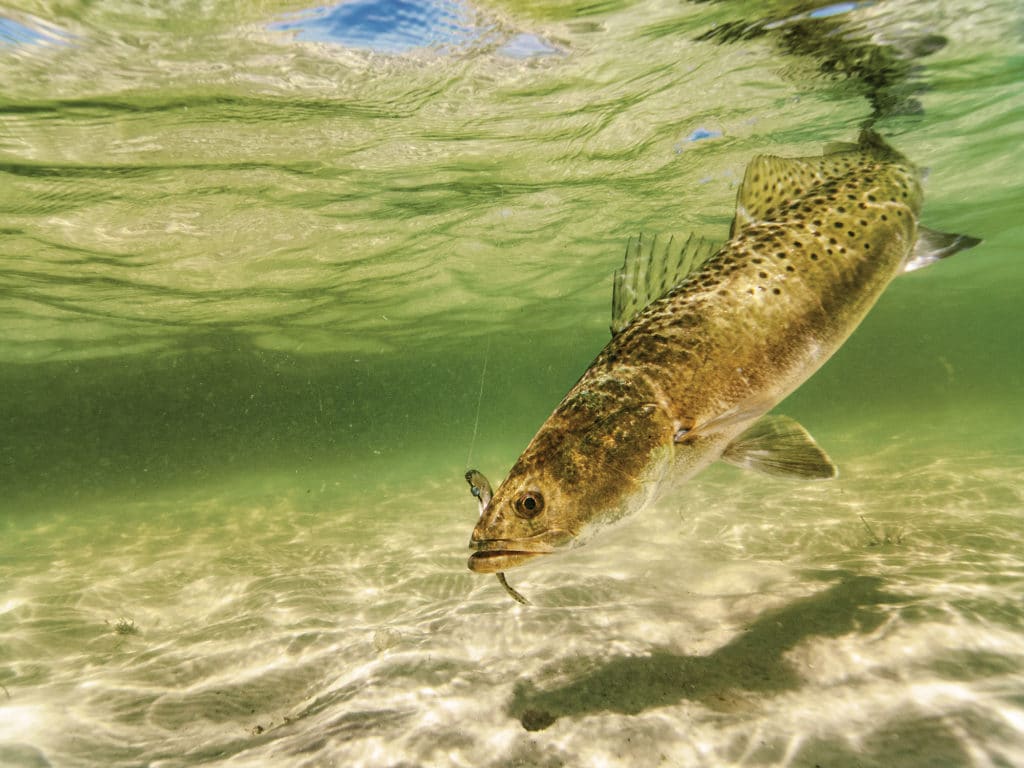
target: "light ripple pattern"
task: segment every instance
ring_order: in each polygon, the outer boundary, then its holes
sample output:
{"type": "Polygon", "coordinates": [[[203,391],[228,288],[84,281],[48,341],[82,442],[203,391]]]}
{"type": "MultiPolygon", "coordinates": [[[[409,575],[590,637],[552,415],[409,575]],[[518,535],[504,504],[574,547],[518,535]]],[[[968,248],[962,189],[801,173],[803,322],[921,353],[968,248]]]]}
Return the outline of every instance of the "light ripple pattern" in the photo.
{"type": "Polygon", "coordinates": [[[271,24],[269,29],[295,33],[297,40],[332,43],[388,54],[402,53],[419,48],[456,49],[476,43],[488,34],[488,29],[474,21],[474,13],[469,6],[452,0],[350,0],[333,6],[298,13],[292,18],[271,24]]]}
{"type": "Polygon", "coordinates": [[[4,538],[0,674],[7,696],[0,704],[0,754],[27,764],[33,754],[59,765],[197,765],[511,765],[620,764],[629,755],[646,756],[652,765],[808,765],[1016,764],[1022,759],[1024,624],[1018,598],[1024,588],[1022,461],[957,453],[931,462],[904,443],[898,460],[883,455],[847,466],[848,481],[799,489],[786,482],[741,479],[725,467],[587,547],[513,575],[536,606],[518,606],[495,584],[467,572],[461,545],[475,512],[466,493],[464,519],[452,514],[442,486],[424,480],[369,504],[340,485],[313,495],[280,492],[240,505],[232,494],[123,506],[117,527],[94,526],[89,513],[9,527],[4,538]]]}
{"type": "Polygon", "coordinates": [[[984,0],[810,4],[657,0],[501,4],[411,0],[336,5],[295,13],[302,3],[28,2],[34,15],[0,8],[0,707],[0,766],[141,766],[609,766],[1024,766],[1024,524],[1019,286],[1023,283],[1020,2],[984,0]],[[585,547],[508,574],[534,606],[516,605],[495,581],[466,571],[466,542],[477,512],[463,480],[465,456],[497,480],[607,339],[611,275],[630,235],[661,232],[724,237],[744,168],[754,155],[812,156],[828,141],[850,141],[868,121],[929,173],[924,224],[985,239],[978,249],[898,279],[839,354],[780,407],[809,428],[841,468],[837,482],[807,485],[755,478],[721,465],[585,547]]]}

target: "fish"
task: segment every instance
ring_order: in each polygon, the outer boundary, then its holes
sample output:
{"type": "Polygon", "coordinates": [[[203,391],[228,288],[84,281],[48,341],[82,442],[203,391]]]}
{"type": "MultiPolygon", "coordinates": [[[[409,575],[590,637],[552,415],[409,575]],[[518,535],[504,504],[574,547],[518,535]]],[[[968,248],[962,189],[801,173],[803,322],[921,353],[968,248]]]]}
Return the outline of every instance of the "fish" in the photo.
{"type": "Polygon", "coordinates": [[[822,366],[847,340],[893,279],[981,243],[978,238],[934,231],[919,224],[923,203],[922,172],[872,129],[863,129],[857,142],[827,145],[820,156],[789,158],[762,154],[750,160],[738,190],[734,219],[724,243],[695,237],[631,237],[622,268],[613,275],[612,337],[537,432],[495,492],[488,490],[470,539],[469,569],[477,573],[500,573],[585,543],[599,530],[650,505],[666,488],[681,484],[718,460],[768,475],[810,481],[836,477],[836,465],[801,424],[771,410],[822,366]]]}

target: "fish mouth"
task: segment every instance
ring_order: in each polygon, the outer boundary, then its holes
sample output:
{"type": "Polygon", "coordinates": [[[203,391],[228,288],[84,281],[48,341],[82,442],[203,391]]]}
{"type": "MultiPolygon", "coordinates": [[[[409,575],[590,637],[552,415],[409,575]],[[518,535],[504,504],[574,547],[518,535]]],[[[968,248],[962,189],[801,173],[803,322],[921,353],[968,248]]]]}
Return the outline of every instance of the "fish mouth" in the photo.
{"type": "Polygon", "coordinates": [[[468,566],[471,571],[478,573],[493,573],[505,571],[523,564],[529,560],[550,553],[542,552],[531,552],[511,550],[495,550],[497,551],[476,552],[471,555],[468,561],[468,566]]]}
{"type": "Polygon", "coordinates": [[[494,573],[504,571],[521,565],[539,556],[555,552],[558,546],[571,539],[571,535],[561,530],[552,530],[531,538],[516,539],[471,540],[470,547],[475,550],[468,560],[468,568],[475,573],[494,573]]]}

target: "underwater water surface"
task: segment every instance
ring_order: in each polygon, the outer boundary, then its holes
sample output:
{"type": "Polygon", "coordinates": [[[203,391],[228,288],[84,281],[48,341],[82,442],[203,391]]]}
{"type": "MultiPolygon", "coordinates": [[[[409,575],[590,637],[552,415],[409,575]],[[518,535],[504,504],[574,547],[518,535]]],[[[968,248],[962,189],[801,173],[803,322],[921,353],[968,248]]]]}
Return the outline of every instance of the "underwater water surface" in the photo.
{"type": "Polygon", "coordinates": [[[527,2],[141,3],[0,3],[0,766],[732,766],[1024,766],[1024,351],[1021,340],[1024,16],[1013,2],[527,2]],[[896,280],[844,348],[778,409],[807,426],[840,467],[836,481],[807,483],[770,479],[718,464],[588,545],[508,572],[533,605],[515,604],[495,580],[467,570],[467,542],[478,512],[462,475],[472,465],[497,481],[607,340],[612,279],[629,237],[643,231],[725,236],[745,166],[755,154],[816,155],[827,142],[853,140],[866,123],[927,171],[924,225],[983,238],[981,246],[896,280]]]}

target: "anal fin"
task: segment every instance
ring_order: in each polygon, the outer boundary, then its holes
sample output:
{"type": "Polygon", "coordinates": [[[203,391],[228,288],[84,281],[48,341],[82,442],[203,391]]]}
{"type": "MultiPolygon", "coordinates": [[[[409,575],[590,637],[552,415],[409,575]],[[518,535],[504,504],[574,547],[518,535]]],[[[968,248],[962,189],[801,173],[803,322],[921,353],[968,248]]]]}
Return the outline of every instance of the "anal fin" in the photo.
{"type": "Polygon", "coordinates": [[[762,418],[733,441],[721,455],[723,460],[736,466],[774,476],[804,479],[831,479],[838,475],[837,469],[829,457],[799,423],[787,416],[769,415],[762,418]]]}
{"type": "Polygon", "coordinates": [[[945,233],[918,226],[918,236],[913,249],[902,265],[902,272],[910,272],[927,266],[941,259],[946,258],[962,250],[971,248],[982,242],[980,239],[965,235],[945,233]]]}

